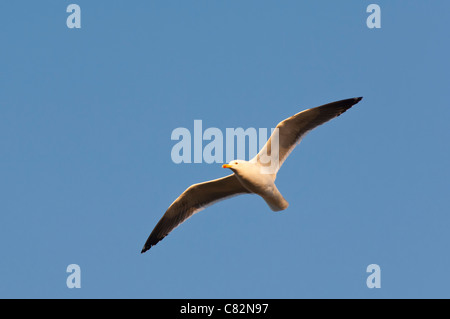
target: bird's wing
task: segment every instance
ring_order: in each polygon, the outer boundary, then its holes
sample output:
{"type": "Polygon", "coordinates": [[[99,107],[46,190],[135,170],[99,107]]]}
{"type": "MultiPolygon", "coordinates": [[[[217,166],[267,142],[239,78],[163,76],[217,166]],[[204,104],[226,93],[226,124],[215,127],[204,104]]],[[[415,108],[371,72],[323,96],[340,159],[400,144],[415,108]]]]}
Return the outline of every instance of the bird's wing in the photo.
{"type": "Polygon", "coordinates": [[[148,238],[141,252],[144,253],[170,233],[174,229],[194,214],[218,201],[225,199],[229,197],[250,192],[242,185],[234,174],[222,178],[209,181],[203,183],[195,184],[186,189],[170,206],[155,227],[148,238]]]}
{"type": "Polygon", "coordinates": [[[257,161],[262,167],[273,165],[267,158],[272,156],[272,140],[276,140],[276,135],[277,133],[279,142],[278,147],[278,164],[273,171],[274,175],[276,173],[290,153],[306,134],[313,129],[322,124],[340,115],[357,103],[363,98],[359,97],[334,102],[317,107],[305,110],[286,119],[279,123],[267,142],[257,155],[251,161],[257,161]]]}

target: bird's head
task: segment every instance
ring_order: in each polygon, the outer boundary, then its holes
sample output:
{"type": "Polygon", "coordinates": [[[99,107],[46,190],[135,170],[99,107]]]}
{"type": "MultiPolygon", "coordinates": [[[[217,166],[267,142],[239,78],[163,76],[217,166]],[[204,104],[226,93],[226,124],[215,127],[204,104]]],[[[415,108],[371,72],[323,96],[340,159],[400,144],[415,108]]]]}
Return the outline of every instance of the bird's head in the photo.
{"type": "Polygon", "coordinates": [[[248,162],[244,160],[234,160],[226,164],[222,165],[223,168],[228,168],[232,170],[233,171],[238,171],[243,168],[247,166],[249,162],[248,162]]]}

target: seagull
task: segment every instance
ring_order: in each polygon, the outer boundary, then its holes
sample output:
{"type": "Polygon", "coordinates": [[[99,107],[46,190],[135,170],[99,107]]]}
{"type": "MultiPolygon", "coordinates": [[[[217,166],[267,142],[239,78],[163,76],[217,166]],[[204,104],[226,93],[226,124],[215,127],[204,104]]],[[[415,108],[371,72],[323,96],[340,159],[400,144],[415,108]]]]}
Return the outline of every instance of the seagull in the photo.
{"type": "Polygon", "coordinates": [[[231,197],[243,194],[256,194],[262,197],[272,211],[278,211],[284,210],[290,205],[281,194],[274,183],[279,169],[290,153],[308,132],[330,120],[337,117],[359,102],[363,97],[358,97],[334,102],[302,111],[286,119],[279,123],[264,146],[256,156],[249,161],[241,160],[234,160],[222,166],[231,170],[232,174],[222,178],[191,185],[173,202],[151,232],[141,252],[145,252],[164,238],[174,229],[196,213],[217,202],[231,197]],[[277,160],[274,168],[272,163],[266,159],[271,156],[277,160]]]}

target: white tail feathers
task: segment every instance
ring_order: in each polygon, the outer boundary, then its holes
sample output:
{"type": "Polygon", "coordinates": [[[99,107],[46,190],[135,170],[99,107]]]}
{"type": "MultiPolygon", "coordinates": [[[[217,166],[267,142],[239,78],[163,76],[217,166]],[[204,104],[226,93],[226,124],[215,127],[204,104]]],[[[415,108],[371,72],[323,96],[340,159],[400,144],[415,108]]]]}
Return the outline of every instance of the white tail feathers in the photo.
{"type": "Polygon", "coordinates": [[[280,211],[284,210],[288,208],[289,204],[274,185],[274,188],[272,193],[264,194],[266,195],[262,196],[263,198],[271,209],[273,211],[280,211]]]}

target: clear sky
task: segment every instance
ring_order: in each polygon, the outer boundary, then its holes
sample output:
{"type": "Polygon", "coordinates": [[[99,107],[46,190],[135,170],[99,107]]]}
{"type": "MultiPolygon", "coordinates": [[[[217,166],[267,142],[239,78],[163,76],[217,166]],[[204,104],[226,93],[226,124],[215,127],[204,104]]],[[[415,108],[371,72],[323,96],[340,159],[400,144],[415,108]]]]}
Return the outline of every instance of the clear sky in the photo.
{"type": "Polygon", "coordinates": [[[450,200],[449,103],[450,45],[449,41],[450,1],[266,1],[259,0],[237,1],[67,1],[1,1],[0,7],[0,298],[409,298],[450,297],[450,200]],[[192,217],[144,255],[139,253],[149,234],[172,201],[189,185],[229,174],[218,164],[175,164],[171,158],[171,131],[181,126],[193,131],[194,119],[202,120],[203,128],[272,128],[280,121],[304,109],[337,100],[363,95],[364,100],[340,117],[311,132],[292,153],[280,171],[276,184],[290,204],[289,209],[274,214],[258,196],[242,196],[218,203],[192,217]],[[81,7],[81,29],[68,29],[66,7],[73,2],[81,7]],[[373,2],[381,7],[381,29],[368,29],[366,7],[373,2]],[[377,263],[381,269],[381,288],[368,289],[366,266],[377,263]],[[81,266],[81,288],[69,289],[66,284],[68,264],[81,266]]]}

